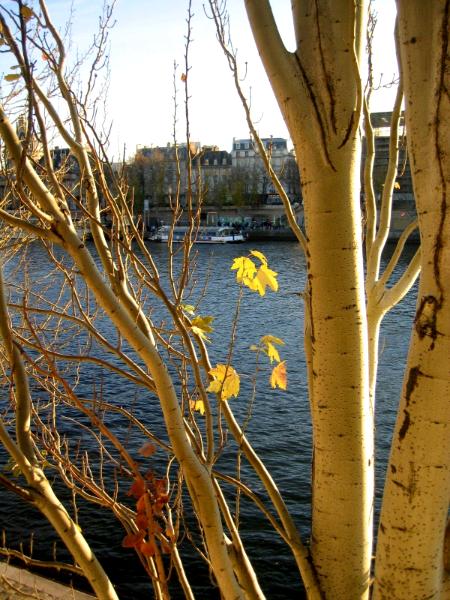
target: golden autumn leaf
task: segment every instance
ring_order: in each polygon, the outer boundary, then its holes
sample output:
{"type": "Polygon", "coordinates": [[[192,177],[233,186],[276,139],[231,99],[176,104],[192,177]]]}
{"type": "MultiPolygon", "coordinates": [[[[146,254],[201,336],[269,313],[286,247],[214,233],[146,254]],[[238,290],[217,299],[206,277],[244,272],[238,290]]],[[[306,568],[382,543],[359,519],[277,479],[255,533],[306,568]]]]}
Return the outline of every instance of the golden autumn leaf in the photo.
{"type": "Polygon", "coordinates": [[[187,80],[187,75],[184,73],[182,73],[181,76],[181,80],[182,82],[186,82],[187,80]]]}
{"type": "Polygon", "coordinates": [[[25,21],[26,22],[31,19],[34,15],[34,13],[32,9],[29,6],[23,5],[21,8],[20,12],[22,16],[25,21]]]}
{"type": "Polygon", "coordinates": [[[261,343],[263,344],[267,344],[269,343],[279,345],[285,345],[285,343],[282,339],[272,335],[267,335],[262,337],[261,338],[261,343]]]}
{"type": "Polygon", "coordinates": [[[394,189],[400,189],[401,186],[400,185],[398,182],[395,182],[394,185],[394,189]]]}
{"type": "Polygon", "coordinates": [[[245,257],[239,257],[234,259],[231,270],[237,270],[236,278],[238,283],[242,283],[253,291],[257,291],[261,297],[265,295],[267,286],[274,291],[278,291],[278,283],[276,278],[278,273],[269,268],[267,262],[265,255],[258,251],[252,250],[250,254],[257,258],[262,262],[258,269],[252,259],[245,257]]]}
{"type": "Polygon", "coordinates": [[[252,260],[247,257],[239,257],[235,258],[231,267],[231,270],[237,270],[236,278],[238,283],[243,283],[247,285],[246,280],[252,280],[257,270],[256,266],[252,260]]]}
{"type": "Polygon", "coordinates": [[[198,411],[202,415],[206,414],[205,413],[205,406],[203,400],[197,400],[193,401],[190,401],[190,406],[191,410],[198,411]]]}
{"type": "Polygon", "coordinates": [[[280,357],[277,349],[274,345],[284,345],[284,341],[280,338],[271,335],[267,335],[260,338],[260,342],[263,347],[263,351],[266,353],[269,358],[271,363],[275,360],[276,362],[280,362],[280,357]]]}
{"type": "Polygon", "coordinates": [[[4,76],[4,79],[9,82],[15,81],[19,79],[22,76],[19,74],[15,74],[11,73],[4,76]]]}
{"type": "Polygon", "coordinates": [[[192,320],[191,327],[192,331],[198,335],[205,340],[210,341],[205,334],[210,333],[214,330],[213,329],[210,324],[215,318],[211,316],[206,316],[202,317],[198,316],[192,320]]]}
{"type": "Polygon", "coordinates": [[[270,377],[270,384],[272,388],[280,387],[280,389],[287,390],[287,377],[286,364],[284,360],[274,367],[274,368],[270,377]]]}
{"type": "Polygon", "coordinates": [[[269,358],[271,363],[272,363],[274,359],[275,361],[279,363],[280,361],[280,357],[278,351],[274,345],[269,342],[266,347],[266,352],[269,358]]]}
{"type": "Polygon", "coordinates": [[[265,256],[262,252],[256,250],[252,250],[250,253],[254,256],[258,258],[261,262],[263,264],[267,265],[268,263],[268,262],[265,256]]]}
{"type": "Polygon", "coordinates": [[[195,306],[188,304],[182,304],[180,305],[182,309],[182,310],[188,314],[194,315],[195,313],[195,306]]]}
{"type": "Polygon", "coordinates": [[[207,390],[208,391],[220,394],[221,400],[227,401],[231,396],[238,397],[240,386],[240,377],[234,369],[233,367],[222,364],[217,364],[209,373],[213,378],[207,390]]]}
{"type": "Polygon", "coordinates": [[[256,274],[248,286],[251,289],[258,292],[260,296],[264,296],[266,292],[266,287],[268,287],[274,291],[278,291],[278,283],[276,277],[278,273],[273,271],[263,264],[258,270],[256,274]]]}

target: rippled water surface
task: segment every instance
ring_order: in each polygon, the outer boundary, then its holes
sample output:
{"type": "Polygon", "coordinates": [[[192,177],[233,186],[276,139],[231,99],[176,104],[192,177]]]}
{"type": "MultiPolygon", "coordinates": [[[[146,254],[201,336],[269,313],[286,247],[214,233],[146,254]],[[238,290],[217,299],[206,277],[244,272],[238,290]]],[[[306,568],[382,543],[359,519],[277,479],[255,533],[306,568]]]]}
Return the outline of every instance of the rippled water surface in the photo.
{"type": "MultiPolygon", "coordinates": [[[[305,278],[305,263],[300,251],[295,243],[265,243],[256,247],[267,255],[269,266],[279,272],[279,293],[268,292],[264,298],[245,292],[241,309],[233,364],[241,375],[242,387],[239,397],[231,401],[236,414],[242,419],[248,407],[255,356],[248,346],[257,343],[262,335],[271,334],[282,338],[287,344],[281,348],[282,359],[288,362],[288,391],[271,390],[268,384],[269,370],[262,374],[248,432],[249,437],[275,478],[305,538],[309,535],[311,434],[304,355],[302,346],[303,306],[299,293],[303,289],[305,278]]],[[[382,480],[401,383],[415,301],[414,294],[410,295],[384,319],[380,339],[380,357],[377,393],[377,511],[382,490],[382,480]]],[[[201,304],[200,314],[215,315],[210,354],[213,363],[225,360],[228,352],[232,320],[239,290],[230,268],[233,258],[248,252],[252,247],[244,245],[202,246],[197,247],[196,270],[197,287],[192,296],[193,301],[199,298],[206,280],[207,290],[201,304]]],[[[266,528],[264,520],[249,503],[244,501],[242,507],[242,527],[250,556],[255,562],[265,592],[270,599],[302,598],[302,589],[292,560],[284,545],[266,528]]],[[[122,550],[120,545],[123,533],[105,510],[93,519],[89,506],[80,505],[80,522],[87,537],[116,584],[121,598],[131,600],[153,597],[147,579],[130,551],[122,550]]],[[[35,548],[48,552],[51,530],[38,515],[1,489],[0,494],[0,528],[6,528],[11,545],[27,539],[30,531],[34,530],[35,548]]],[[[155,403],[144,394],[131,398],[136,412],[153,428],[158,428],[155,403]]],[[[104,398],[125,403],[130,402],[130,392],[111,377],[101,381],[104,398]]],[[[31,245],[27,261],[29,275],[37,278],[45,273],[48,266],[41,250],[31,245]]],[[[198,583],[196,590],[198,599],[215,598],[201,586],[208,576],[197,560],[190,558],[188,567],[198,583]]],[[[163,273],[166,260],[166,250],[162,245],[152,244],[151,250],[163,273]]],[[[96,378],[96,369],[90,369],[83,380],[88,395],[96,378]]],[[[226,471],[234,468],[226,451],[218,466],[226,471]]],[[[258,492],[258,483],[246,469],[244,479],[258,492]]]]}

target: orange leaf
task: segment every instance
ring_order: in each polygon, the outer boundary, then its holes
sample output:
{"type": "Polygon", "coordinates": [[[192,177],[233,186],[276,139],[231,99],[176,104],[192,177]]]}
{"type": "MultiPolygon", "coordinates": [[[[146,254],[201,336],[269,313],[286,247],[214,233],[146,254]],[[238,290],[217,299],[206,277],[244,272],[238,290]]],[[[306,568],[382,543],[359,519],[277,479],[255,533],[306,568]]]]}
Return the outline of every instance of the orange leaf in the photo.
{"type": "Polygon", "coordinates": [[[175,541],[176,537],[175,531],[172,524],[168,523],[166,526],[166,528],[165,533],[168,538],[173,541],[174,539],[175,541]]]}
{"type": "Polygon", "coordinates": [[[156,451],[157,449],[155,445],[151,442],[146,442],[138,451],[138,453],[144,457],[149,457],[153,455],[156,451]]]}
{"type": "Polygon", "coordinates": [[[287,386],[287,380],[286,361],[281,361],[273,370],[270,379],[270,383],[273,388],[278,387],[281,389],[286,390],[287,386]]]}
{"type": "Polygon", "coordinates": [[[184,82],[186,82],[187,78],[186,74],[184,73],[182,73],[181,77],[181,81],[184,82]]]}
{"type": "Polygon", "coordinates": [[[145,482],[141,479],[136,479],[133,483],[128,492],[127,493],[128,496],[132,496],[137,499],[141,497],[145,492],[145,482]]]}
{"type": "Polygon", "coordinates": [[[148,526],[148,519],[145,513],[138,513],[135,519],[136,526],[140,529],[146,529],[148,526]]]}
{"type": "Polygon", "coordinates": [[[144,514],[146,513],[145,500],[145,494],[143,494],[138,500],[136,504],[136,508],[138,513],[142,513],[144,514]]]}
{"type": "Polygon", "coordinates": [[[155,547],[154,543],[150,541],[146,542],[147,541],[142,541],[140,544],[139,548],[140,552],[146,556],[152,556],[154,555],[156,550],[155,547]]]}
{"type": "Polygon", "coordinates": [[[135,533],[130,533],[123,538],[122,543],[122,547],[127,548],[132,548],[138,546],[144,538],[145,536],[145,531],[140,530],[139,532],[135,533]]]}
{"type": "Polygon", "coordinates": [[[34,16],[34,12],[33,11],[29,6],[23,5],[20,10],[22,16],[25,22],[26,22],[34,16]]]}
{"type": "Polygon", "coordinates": [[[159,480],[155,480],[154,487],[155,485],[155,493],[157,496],[166,495],[167,484],[167,480],[165,479],[157,479],[159,480]]]}
{"type": "Polygon", "coordinates": [[[157,534],[162,532],[162,528],[161,527],[157,521],[152,521],[149,525],[149,531],[153,534],[157,534]]]}

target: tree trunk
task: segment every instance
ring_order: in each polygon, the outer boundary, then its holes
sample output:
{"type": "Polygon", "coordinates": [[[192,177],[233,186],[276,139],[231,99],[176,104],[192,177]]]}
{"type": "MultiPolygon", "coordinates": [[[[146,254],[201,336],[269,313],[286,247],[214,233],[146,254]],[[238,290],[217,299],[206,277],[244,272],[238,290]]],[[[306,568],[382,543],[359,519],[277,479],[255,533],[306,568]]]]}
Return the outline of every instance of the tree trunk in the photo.
{"type": "Polygon", "coordinates": [[[450,203],[449,190],[450,172],[449,151],[450,129],[449,76],[448,49],[450,1],[442,0],[426,3],[419,0],[397,0],[400,43],[400,59],[405,91],[407,138],[422,243],[421,274],[417,310],[397,421],[394,434],[379,530],[374,599],[404,600],[448,598],[448,573],[444,567],[444,542],[450,494],[450,436],[449,425],[450,403],[450,203]]]}
{"type": "Polygon", "coordinates": [[[312,413],[314,437],[312,555],[324,597],[335,600],[368,597],[372,538],[373,466],[373,417],[369,401],[367,328],[364,293],[360,200],[360,146],[358,135],[362,94],[358,65],[361,37],[364,27],[363,10],[351,2],[293,1],[293,14],[298,50],[291,54],[286,51],[279,35],[268,2],[245,1],[256,43],[293,141],[300,166],[305,212],[307,251],[309,321],[306,325],[312,413]]]}

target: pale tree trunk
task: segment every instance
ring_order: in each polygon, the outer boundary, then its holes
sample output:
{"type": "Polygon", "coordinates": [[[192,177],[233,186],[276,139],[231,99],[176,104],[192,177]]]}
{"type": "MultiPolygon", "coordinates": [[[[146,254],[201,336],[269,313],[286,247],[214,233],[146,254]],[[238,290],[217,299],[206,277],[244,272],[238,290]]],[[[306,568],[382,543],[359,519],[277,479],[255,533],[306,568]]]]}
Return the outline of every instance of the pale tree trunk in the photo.
{"type": "Polygon", "coordinates": [[[390,600],[440,599],[449,598],[448,572],[444,566],[445,533],[450,495],[450,211],[449,183],[450,179],[449,143],[450,137],[449,17],[450,5],[449,0],[438,0],[426,3],[420,0],[397,0],[401,66],[404,82],[407,137],[422,242],[421,275],[416,316],[388,471],[378,538],[374,598],[390,600]]]}
{"type": "Polygon", "coordinates": [[[297,45],[296,53],[287,52],[278,33],[268,1],[246,0],[246,6],[256,43],[293,141],[300,166],[306,220],[308,285],[307,294],[309,321],[306,325],[306,347],[309,351],[311,405],[314,435],[312,557],[324,597],[335,600],[368,597],[372,538],[373,467],[373,415],[369,403],[367,326],[364,293],[360,201],[360,146],[358,134],[362,100],[361,83],[358,66],[361,37],[364,30],[363,6],[355,6],[354,2],[293,1],[293,16],[297,45]]]}

